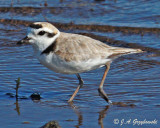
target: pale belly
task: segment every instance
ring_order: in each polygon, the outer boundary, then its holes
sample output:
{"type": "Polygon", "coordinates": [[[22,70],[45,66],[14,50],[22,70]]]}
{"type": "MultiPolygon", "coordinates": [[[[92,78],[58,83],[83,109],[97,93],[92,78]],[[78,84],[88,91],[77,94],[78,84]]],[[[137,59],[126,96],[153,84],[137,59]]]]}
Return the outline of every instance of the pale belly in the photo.
{"type": "Polygon", "coordinates": [[[104,66],[106,63],[111,61],[110,59],[106,59],[102,60],[98,59],[94,60],[90,60],[83,62],[65,62],[67,61],[60,59],[58,56],[51,54],[47,55],[42,55],[38,57],[39,62],[51,70],[58,73],[69,74],[73,74],[80,73],[88,71],[104,66]]]}

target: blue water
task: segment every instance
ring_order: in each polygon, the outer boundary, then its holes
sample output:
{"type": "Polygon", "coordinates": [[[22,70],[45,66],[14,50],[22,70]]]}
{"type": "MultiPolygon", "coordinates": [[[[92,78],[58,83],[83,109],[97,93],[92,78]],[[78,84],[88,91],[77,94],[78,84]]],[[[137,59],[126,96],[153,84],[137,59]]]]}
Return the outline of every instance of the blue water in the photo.
{"type": "MultiPolygon", "coordinates": [[[[0,126],[4,128],[23,128],[38,128],[42,126],[50,120],[57,120],[62,128],[68,127],[91,128],[107,127],[112,128],[125,127],[138,128],[136,127],[148,128],[157,128],[160,126],[159,122],[160,116],[159,104],[160,78],[160,54],[156,51],[160,50],[160,46],[159,42],[160,38],[159,34],[150,32],[143,35],[137,34],[126,34],[119,32],[106,32],[84,31],[87,33],[91,33],[100,36],[105,36],[115,40],[133,44],[148,48],[147,52],[139,54],[126,55],[117,59],[111,64],[111,68],[105,82],[104,89],[113,103],[122,102],[128,106],[122,107],[115,105],[108,107],[107,104],[98,94],[97,89],[102,77],[104,70],[104,68],[97,69],[89,72],[80,74],[85,83],[83,88],[79,92],[75,98],[74,103],[71,107],[67,102],[67,101],[77,87],[78,81],[75,75],[67,75],[55,73],[42,66],[33,55],[32,47],[29,45],[17,46],[16,42],[24,37],[27,27],[19,24],[15,25],[11,23],[5,24],[0,22],[0,108],[1,117],[0,120],[0,126]],[[18,103],[19,107],[19,113],[16,109],[16,100],[5,93],[10,93],[15,94],[14,88],[16,84],[15,80],[20,76],[21,82],[19,92],[19,97],[24,97],[27,99],[19,99],[18,103]],[[146,119],[149,121],[158,120],[158,124],[132,125],[135,119],[142,121],[146,119]],[[40,101],[34,102],[28,97],[35,92],[40,93],[42,98],[40,101]],[[114,124],[115,119],[127,121],[131,119],[130,124],[114,124]],[[158,49],[155,51],[151,49],[158,49]],[[30,122],[27,124],[24,122],[30,122]]],[[[146,1],[144,0],[128,1],[124,0],[96,2],[92,0],[82,1],[84,0],[74,1],[65,0],[60,2],[59,0],[51,1],[47,0],[48,6],[44,6],[45,0],[35,1],[13,0],[13,10],[10,10],[11,2],[10,0],[0,2],[0,9],[5,6],[7,11],[0,11],[0,19],[12,19],[30,21],[49,21],[63,23],[73,22],[76,24],[94,24],[103,25],[144,27],[146,28],[151,27],[159,28],[159,10],[160,1],[154,0],[146,1]],[[32,7],[33,11],[27,10],[20,13],[16,7],[20,7],[20,11],[24,7],[32,7]]],[[[82,31],[73,29],[71,30],[64,30],[77,33],[82,31]]],[[[118,46],[123,46],[123,43],[112,44],[118,46]]]]}
{"type": "Polygon", "coordinates": [[[160,26],[159,21],[160,1],[156,0],[148,0],[150,1],[142,0],[133,0],[135,1],[127,0],[115,0],[100,2],[96,2],[93,0],[89,0],[83,1],[85,0],[74,1],[66,0],[62,2],[59,1],[61,0],[47,0],[47,6],[48,7],[44,6],[45,0],[38,0],[40,1],[35,0],[31,1],[21,0],[13,0],[13,5],[10,0],[0,1],[0,7],[6,7],[10,6],[15,7],[32,7],[33,9],[29,14],[26,10],[21,13],[16,12],[16,11],[1,13],[0,18],[14,19],[36,21],[44,21],[47,19],[48,21],[61,22],[65,23],[72,22],[79,24],[100,24],[118,26],[124,26],[145,27],[154,27],[159,28],[160,26]]]}

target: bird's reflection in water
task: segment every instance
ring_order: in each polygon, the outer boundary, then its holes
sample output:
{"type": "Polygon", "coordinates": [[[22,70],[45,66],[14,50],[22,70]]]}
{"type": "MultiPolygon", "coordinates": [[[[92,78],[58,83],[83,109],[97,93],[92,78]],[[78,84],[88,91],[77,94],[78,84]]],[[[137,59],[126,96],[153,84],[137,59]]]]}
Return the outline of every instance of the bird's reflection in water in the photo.
{"type": "Polygon", "coordinates": [[[103,119],[105,118],[107,111],[108,110],[110,106],[106,106],[104,109],[99,112],[98,124],[102,127],[100,128],[104,128],[103,123],[103,119]]]}
{"type": "Polygon", "coordinates": [[[69,105],[74,111],[78,117],[78,124],[74,126],[77,128],[79,128],[79,126],[81,126],[83,122],[83,118],[82,114],[77,106],[74,105],[73,102],[70,102],[69,105]]]}
{"type": "MultiPolygon", "coordinates": [[[[73,110],[77,116],[78,117],[78,121],[77,125],[74,126],[77,128],[79,128],[82,124],[83,126],[83,115],[80,111],[79,107],[78,107],[75,105],[74,104],[72,101],[70,104],[69,102],[69,105],[73,110]]],[[[100,128],[104,128],[103,123],[103,119],[106,117],[107,111],[108,110],[110,106],[106,106],[104,109],[97,113],[99,113],[98,124],[102,127],[100,128]]],[[[20,115],[20,109],[19,104],[17,99],[15,103],[16,107],[15,110],[16,110],[18,115],[20,115]]]]}
{"type": "MultiPolygon", "coordinates": [[[[78,128],[82,125],[83,121],[83,117],[82,113],[81,113],[79,108],[77,106],[76,107],[72,101],[70,104],[69,102],[69,105],[74,111],[78,117],[78,124],[74,127],[78,128]]],[[[106,116],[106,114],[110,106],[106,106],[104,109],[97,113],[99,113],[98,124],[102,127],[100,128],[104,128],[103,124],[103,120],[106,116]]]]}

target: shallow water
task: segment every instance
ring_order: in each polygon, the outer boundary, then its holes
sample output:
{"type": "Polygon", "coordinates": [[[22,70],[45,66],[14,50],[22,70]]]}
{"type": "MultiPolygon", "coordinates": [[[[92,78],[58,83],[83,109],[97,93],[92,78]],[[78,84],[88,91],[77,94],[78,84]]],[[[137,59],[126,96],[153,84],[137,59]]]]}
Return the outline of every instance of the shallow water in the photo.
{"type": "Polygon", "coordinates": [[[95,2],[90,0],[86,1],[80,0],[75,2],[67,0],[63,1],[47,1],[47,6],[44,6],[45,1],[27,1],[17,0],[12,3],[9,1],[1,1],[0,4],[0,80],[0,111],[1,115],[0,122],[1,127],[6,128],[22,128],[38,128],[42,126],[50,120],[57,120],[62,128],[69,127],[91,128],[106,127],[112,128],[117,127],[131,127],[135,128],[140,127],[144,128],[149,127],[157,128],[160,126],[159,122],[160,116],[160,100],[159,96],[160,86],[160,51],[159,21],[159,8],[160,2],[156,0],[145,1],[145,0],[128,1],[124,0],[95,2]],[[103,74],[104,68],[97,69],[86,73],[82,73],[81,76],[85,83],[83,87],[75,97],[74,104],[70,105],[66,102],[77,87],[78,81],[75,75],[67,75],[55,73],[42,66],[34,57],[32,49],[30,45],[17,46],[16,42],[24,37],[27,29],[26,25],[35,21],[46,21],[46,20],[56,24],[62,31],[76,33],[87,34],[92,37],[114,46],[140,48],[147,52],[139,54],[135,54],[123,56],[117,59],[111,64],[111,68],[105,82],[104,89],[114,104],[110,108],[105,101],[99,97],[97,89],[103,74]],[[15,97],[11,97],[5,93],[15,94],[14,88],[16,84],[15,81],[19,76],[21,79],[19,94],[20,98],[16,104],[15,97]],[[88,28],[93,24],[106,26],[111,25],[117,31],[108,30],[104,31],[88,28]],[[28,97],[35,92],[41,93],[42,100],[34,102],[28,97]],[[137,120],[140,121],[152,121],[156,120],[157,124],[148,124],[138,125],[133,122],[137,120]],[[67,29],[66,25],[71,26],[79,24],[85,24],[89,26],[85,28],[71,28],[67,29]],[[123,26],[129,27],[125,33],[123,26]],[[157,28],[157,31],[152,31],[152,28],[157,28]],[[139,32],[133,32],[133,28],[139,32]],[[145,28],[151,28],[147,32],[145,28]],[[117,119],[120,123],[116,124],[117,119]],[[130,120],[130,123],[125,122],[130,120]],[[119,28],[116,26],[122,26],[119,28]]]}

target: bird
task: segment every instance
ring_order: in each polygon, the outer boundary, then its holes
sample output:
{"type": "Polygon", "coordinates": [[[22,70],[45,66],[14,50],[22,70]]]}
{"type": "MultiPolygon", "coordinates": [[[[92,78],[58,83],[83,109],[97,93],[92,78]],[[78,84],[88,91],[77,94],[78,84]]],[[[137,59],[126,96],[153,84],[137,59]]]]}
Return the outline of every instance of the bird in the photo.
{"type": "Polygon", "coordinates": [[[23,44],[28,43],[32,45],[34,53],[34,56],[38,59],[40,63],[49,69],[57,73],[68,74],[75,74],[77,77],[79,81],[78,87],[77,88],[72,95],[68,101],[69,103],[73,102],[73,100],[80,89],[83,85],[84,84],[83,80],[80,75],[80,73],[87,72],[101,67],[105,67],[105,70],[102,79],[98,88],[99,95],[104,99],[107,103],[112,104],[111,100],[109,100],[108,96],[104,90],[103,89],[104,82],[108,72],[110,68],[110,64],[111,64],[113,60],[123,55],[144,52],[140,49],[117,47],[110,46],[100,41],[87,36],[82,35],[73,33],[60,32],[54,25],[48,22],[32,22],[28,27],[28,29],[26,37],[16,43],[19,44],[23,44]]]}

